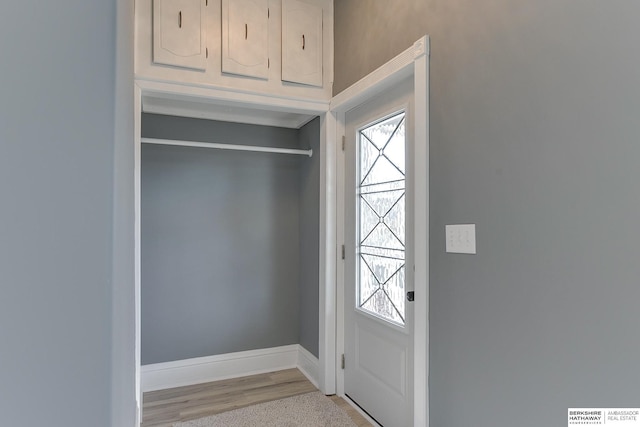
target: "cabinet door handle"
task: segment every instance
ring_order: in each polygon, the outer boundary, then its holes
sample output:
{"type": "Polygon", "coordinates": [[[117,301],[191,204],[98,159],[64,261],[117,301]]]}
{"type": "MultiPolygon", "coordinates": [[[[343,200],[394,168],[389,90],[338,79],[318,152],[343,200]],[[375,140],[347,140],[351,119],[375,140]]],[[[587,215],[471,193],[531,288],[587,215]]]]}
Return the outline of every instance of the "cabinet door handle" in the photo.
{"type": "Polygon", "coordinates": [[[305,36],[303,33],[302,38],[302,48],[304,51],[305,47],[305,36]]]}
{"type": "Polygon", "coordinates": [[[248,26],[245,22],[245,40],[247,40],[248,36],[248,26]]]}
{"type": "Polygon", "coordinates": [[[182,28],[182,13],[180,10],[179,13],[178,18],[179,28],[182,28]]]}

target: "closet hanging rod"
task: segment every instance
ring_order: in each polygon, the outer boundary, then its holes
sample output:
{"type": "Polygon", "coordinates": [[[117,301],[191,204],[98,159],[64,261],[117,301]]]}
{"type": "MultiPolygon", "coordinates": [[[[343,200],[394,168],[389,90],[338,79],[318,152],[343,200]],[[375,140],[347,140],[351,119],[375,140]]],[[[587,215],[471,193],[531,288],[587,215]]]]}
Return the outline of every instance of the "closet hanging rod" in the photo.
{"type": "Polygon", "coordinates": [[[307,150],[295,149],[278,148],[258,146],[239,145],[231,144],[213,143],[189,141],[148,138],[141,138],[141,142],[145,144],[170,145],[179,146],[222,149],[244,151],[262,152],[286,154],[306,155],[311,157],[313,152],[311,149],[307,150]]]}

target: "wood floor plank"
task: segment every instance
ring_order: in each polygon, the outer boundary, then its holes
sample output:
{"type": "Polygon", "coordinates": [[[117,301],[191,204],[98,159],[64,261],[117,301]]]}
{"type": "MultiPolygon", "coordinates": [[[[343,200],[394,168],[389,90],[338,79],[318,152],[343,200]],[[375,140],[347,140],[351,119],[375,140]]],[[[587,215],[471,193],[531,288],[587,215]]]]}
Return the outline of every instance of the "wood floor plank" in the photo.
{"type": "MultiPolygon", "coordinates": [[[[252,405],[285,398],[301,394],[312,392],[317,390],[299,370],[294,368],[280,371],[189,386],[175,388],[144,393],[143,398],[143,418],[142,427],[171,427],[173,423],[195,419],[252,405]]],[[[329,397],[346,412],[358,427],[371,425],[352,407],[344,400],[336,396],[329,397]]]]}

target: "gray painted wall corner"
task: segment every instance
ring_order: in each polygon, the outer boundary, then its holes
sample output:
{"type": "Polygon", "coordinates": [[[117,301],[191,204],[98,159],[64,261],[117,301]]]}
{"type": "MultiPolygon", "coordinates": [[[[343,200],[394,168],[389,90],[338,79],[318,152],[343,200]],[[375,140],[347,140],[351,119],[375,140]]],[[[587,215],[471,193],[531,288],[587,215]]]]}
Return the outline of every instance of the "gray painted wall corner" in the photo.
{"type": "Polygon", "coordinates": [[[299,134],[300,147],[313,149],[313,156],[302,160],[300,171],[300,237],[299,241],[300,249],[300,296],[299,300],[300,314],[300,328],[299,343],[306,349],[315,356],[319,357],[319,260],[320,230],[319,226],[320,172],[320,119],[316,118],[300,129],[299,134]]]}
{"type": "Polygon", "coordinates": [[[134,190],[133,186],[134,166],[134,109],[133,105],[134,81],[133,14],[133,2],[129,0],[117,0],[116,9],[116,25],[114,137],[113,246],[113,270],[112,335],[111,350],[112,356],[111,409],[111,423],[113,427],[128,426],[135,418],[137,409],[136,405],[135,378],[136,371],[135,350],[135,289],[134,276],[135,272],[134,257],[134,190]]]}
{"type": "MultiPolygon", "coordinates": [[[[300,156],[164,146],[144,145],[142,155],[142,363],[149,364],[298,343],[300,326],[299,288],[300,178],[300,156]]],[[[298,130],[144,114],[142,134],[149,137],[298,148],[298,130]]]]}

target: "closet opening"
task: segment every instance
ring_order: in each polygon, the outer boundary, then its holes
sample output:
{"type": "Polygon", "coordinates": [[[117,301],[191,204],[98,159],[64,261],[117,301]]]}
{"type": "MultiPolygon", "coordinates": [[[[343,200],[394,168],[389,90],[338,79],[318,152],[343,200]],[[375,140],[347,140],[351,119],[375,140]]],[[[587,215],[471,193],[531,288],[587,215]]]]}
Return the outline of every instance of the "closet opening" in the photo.
{"type": "Polygon", "coordinates": [[[312,101],[137,80],[135,94],[134,176],[135,202],[135,340],[137,415],[138,425],[143,419],[143,393],[147,392],[297,367],[325,394],[335,394],[335,315],[325,307],[335,305],[335,215],[333,169],[335,165],[335,122],[327,101],[312,101]]]}
{"type": "MultiPolygon", "coordinates": [[[[219,379],[237,374],[222,364],[220,357],[247,359],[248,352],[279,354],[306,351],[317,359],[319,354],[319,281],[320,119],[316,116],[299,129],[144,113],[141,117],[140,217],[141,221],[141,346],[142,392],[219,379]],[[205,371],[200,367],[194,379],[190,377],[193,365],[209,365],[205,371]],[[174,379],[161,374],[173,368],[174,379]]],[[[263,363],[256,355],[256,364],[244,365],[242,375],[280,367],[263,363]]]]}

